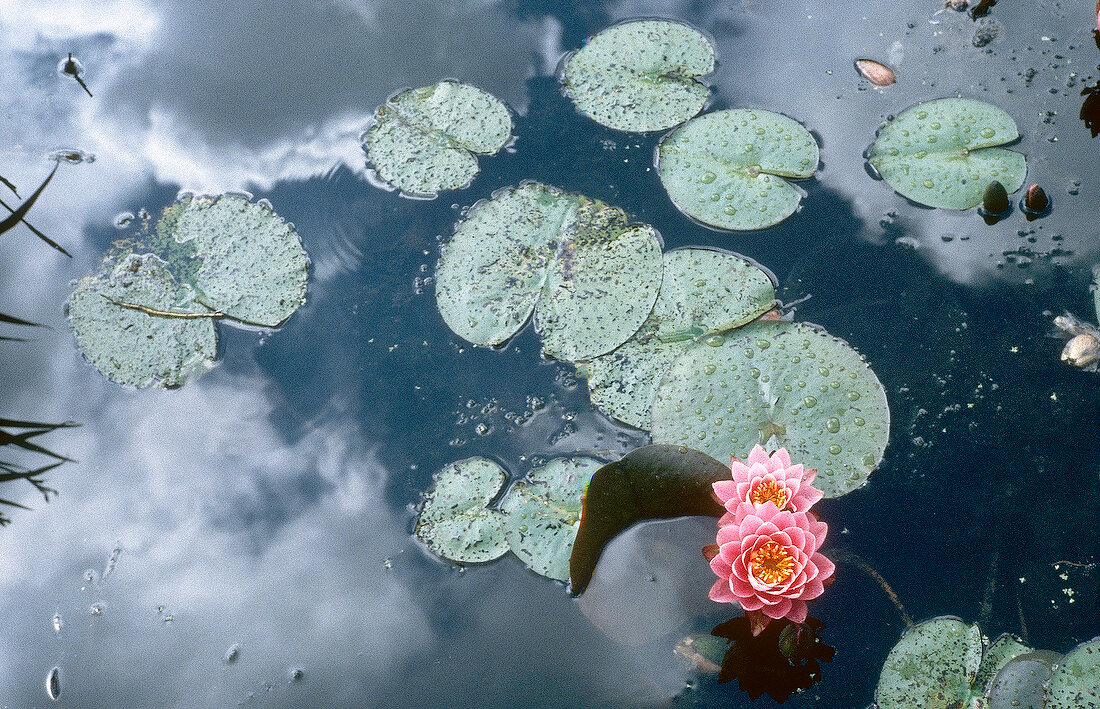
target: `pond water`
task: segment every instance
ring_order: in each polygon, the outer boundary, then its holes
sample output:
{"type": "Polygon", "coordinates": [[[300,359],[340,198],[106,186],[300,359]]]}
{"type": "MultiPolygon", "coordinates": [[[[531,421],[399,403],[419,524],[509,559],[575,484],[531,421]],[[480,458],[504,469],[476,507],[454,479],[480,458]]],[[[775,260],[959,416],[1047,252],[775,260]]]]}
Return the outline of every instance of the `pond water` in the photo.
{"type": "Polygon", "coordinates": [[[418,507],[435,471],[460,457],[488,456],[519,478],[544,459],[577,453],[614,461],[649,438],[597,411],[571,364],[543,359],[531,325],[500,349],[475,348],[451,333],[436,309],[433,279],[439,248],[469,205],[530,178],[606,201],[660,231],[666,249],[690,245],[727,248],[766,266],[778,279],[777,297],[796,306],[796,320],[819,324],[863,353],[885,387],[892,416],[891,445],[866,487],[816,506],[831,530],[825,552],[838,556],[836,583],[810,607],[836,654],[814,686],[785,705],[859,709],[871,703],[882,663],[907,623],[861,560],[889,583],[912,620],[950,614],[1061,653],[1100,633],[1100,378],[1061,363],[1051,319],[1066,310],[1092,320],[1091,268],[1100,258],[1100,147],[1086,101],[1100,80],[1093,0],[1000,2],[979,22],[934,0],[871,0],[842,7],[823,0],[623,0],[606,2],[370,0],[181,2],[177,0],[17,1],[0,4],[0,172],[26,197],[49,171],[48,152],[73,147],[97,154],[94,162],[62,166],[27,219],[74,255],[68,259],[19,226],[0,237],[0,312],[49,326],[2,332],[29,342],[1,341],[0,417],[81,424],[34,439],[74,460],[49,471],[50,502],[23,481],[0,485],[0,496],[33,509],[0,508],[11,523],[0,530],[0,707],[635,706],[775,706],[687,666],[672,650],[680,639],[729,619],[733,610],[705,599],[713,576],[697,549],[713,539],[713,519],[647,524],[607,551],[646,583],[627,584],[594,611],[514,557],[462,568],[434,558],[412,535],[418,507]],[[63,311],[75,280],[93,272],[110,243],[138,228],[114,226],[119,214],[159,214],[182,191],[249,190],[295,225],[312,262],[306,303],[277,331],[220,326],[219,361],[210,373],[178,389],[127,389],[110,382],[81,357],[63,311]],[[707,110],[753,106],[802,121],[821,145],[821,162],[796,215],[765,231],[721,233],[695,223],[672,206],[652,165],[659,135],[615,132],[576,112],[555,77],[560,57],[615,21],[668,16],[708,34],[718,57],[707,110]],[[956,95],[995,103],[1016,118],[1029,175],[1054,202],[1050,216],[1029,222],[1019,210],[991,226],[974,213],[919,207],[867,175],[862,156],[881,122],[920,101],[956,95]],[[388,95],[450,77],[482,87],[512,108],[516,141],[496,156],[483,157],[472,185],[429,201],[404,198],[369,181],[358,136],[388,95]],[[852,62],[862,56],[891,65],[898,83],[880,90],[858,76],[852,62]],[[90,95],[57,68],[70,51],[81,61],[90,95]],[[59,667],[60,697],[47,697],[47,676],[59,667]]]}

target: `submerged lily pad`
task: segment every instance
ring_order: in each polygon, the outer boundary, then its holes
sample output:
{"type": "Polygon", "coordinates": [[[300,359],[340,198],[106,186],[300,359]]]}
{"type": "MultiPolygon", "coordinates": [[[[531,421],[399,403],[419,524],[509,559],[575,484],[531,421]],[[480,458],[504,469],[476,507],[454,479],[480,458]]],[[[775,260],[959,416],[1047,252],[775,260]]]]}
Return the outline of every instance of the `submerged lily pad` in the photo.
{"type": "Polygon", "coordinates": [[[152,385],[177,386],[205,371],[216,355],[216,334],[209,310],[195,301],[195,291],[181,286],[169,272],[164,261],[151,254],[132,254],[121,259],[108,274],[84,278],[79,282],[68,303],[68,314],[79,348],[87,360],[106,376],[117,383],[139,387],[152,385]],[[155,315],[119,303],[160,311],[203,316],[197,317],[178,317],[155,315]]]}
{"type": "Polygon", "coordinates": [[[374,122],[364,137],[364,148],[382,180],[411,196],[432,197],[442,190],[454,189],[468,184],[479,170],[475,154],[494,154],[509,141],[512,127],[511,116],[503,103],[490,94],[476,87],[451,80],[446,80],[432,86],[402,91],[377,110],[374,122]]]}
{"type": "Polygon", "coordinates": [[[1042,650],[1018,655],[1004,665],[990,683],[986,691],[988,709],[1046,709],[1046,687],[1054,667],[1061,658],[1060,654],[1042,650]]]}
{"type": "Polygon", "coordinates": [[[970,706],[970,694],[983,654],[982,636],[978,626],[966,624],[959,619],[944,617],[924,622],[910,629],[891,650],[882,668],[875,696],[878,709],[954,709],[970,706]]]}
{"type": "Polygon", "coordinates": [[[717,459],[746,458],[754,444],[766,444],[774,436],[773,446],[789,449],[792,459],[818,471],[815,484],[829,497],[838,497],[863,485],[882,458],[889,436],[889,410],[884,389],[870,368],[850,345],[809,324],[762,320],[725,335],[722,342],[698,341],[685,348],[662,378],[652,410],[652,437],[655,442],[692,446],[717,459]]]}
{"type": "Polygon", "coordinates": [[[883,179],[900,194],[924,205],[955,209],[969,209],[981,203],[984,192],[991,182],[999,181],[1009,194],[1016,191],[1023,185],[1026,173],[1025,156],[998,146],[1017,140],[1019,133],[1012,117],[996,106],[972,99],[944,98],[921,103],[904,111],[881,130],[868,158],[883,179]]]}
{"type": "Polygon", "coordinates": [[[581,500],[586,483],[604,463],[586,456],[552,460],[546,465],[531,471],[527,478],[516,483],[503,500],[501,508],[505,515],[504,534],[512,551],[536,573],[562,581],[569,580],[569,562],[581,513],[581,500]]]}
{"type": "Polygon", "coordinates": [[[1031,651],[1030,647],[1021,643],[1015,638],[1008,634],[1002,634],[986,650],[974,682],[974,691],[979,694],[984,693],[994,678],[1006,664],[1015,658],[1031,651]]]}
{"type": "Polygon", "coordinates": [[[499,510],[487,509],[486,505],[497,495],[507,479],[507,474],[494,462],[485,458],[475,457],[449,464],[438,473],[435,484],[426,496],[424,506],[416,524],[415,533],[436,556],[462,563],[486,562],[498,558],[508,551],[509,545],[504,533],[504,516],[499,510]]]}
{"type": "Polygon", "coordinates": [[[562,79],[565,88],[579,110],[601,124],[619,130],[641,132],[666,130],[696,115],[704,106],[710,89],[696,79],[714,70],[715,52],[709,41],[701,33],[681,23],[665,20],[638,20],[615,25],[597,34],[567,60],[562,79]]]}
{"type": "Polygon", "coordinates": [[[268,327],[279,327],[305,300],[308,259],[295,230],[264,203],[254,203],[242,195],[227,194],[215,198],[197,197],[183,200],[183,209],[172,215],[174,239],[180,243],[193,243],[196,255],[201,261],[193,271],[198,300],[210,308],[242,322],[268,327]]]}
{"type": "Polygon", "coordinates": [[[627,342],[610,352],[594,359],[585,366],[592,402],[614,418],[641,429],[650,427],[650,411],[661,376],[684,348],[696,339],[741,326],[755,319],[775,306],[774,285],[769,275],[755,265],[732,253],[702,248],[686,248],[665,253],[661,288],[653,309],[645,323],[627,342]]]}
{"type": "Polygon", "coordinates": [[[674,204],[686,214],[709,226],[732,230],[760,229],[781,222],[796,211],[801,199],[801,193],[783,178],[808,178],[815,172],[820,156],[816,140],[801,124],[785,116],[767,111],[751,109],[737,109],[713,112],[696,118],[664,138],[660,144],[658,169],[661,180],[674,204]]]}
{"type": "Polygon", "coordinates": [[[1100,709],[1100,636],[1078,646],[1063,657],[1048,683],[1046,709],[1100,709]]]}
{"type": "Polygon", "coordinates": [[[457,227],[451,241],[443,247],[436,274],[436,302],[443,319],[456,334],[477,345],[495,345],[504,342],[520,329],[534,310],[537,329],[543,337],[543,352],[548,356],[574,361],[601,355],[626,341],[644,322],[657,296],[661,278],[661,241],[652,227],[630,225],[623,211],[591,199],[537,183],[528,183],[506,190],[476,206],[457,227]]]}

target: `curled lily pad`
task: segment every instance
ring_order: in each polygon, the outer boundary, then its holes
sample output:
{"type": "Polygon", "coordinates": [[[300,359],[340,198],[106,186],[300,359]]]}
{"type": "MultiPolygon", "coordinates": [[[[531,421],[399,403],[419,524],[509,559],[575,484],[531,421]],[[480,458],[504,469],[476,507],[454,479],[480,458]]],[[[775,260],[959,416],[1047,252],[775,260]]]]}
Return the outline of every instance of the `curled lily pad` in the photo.
{"type": "Polygon", "coordinates": [[[1047,688],[1047,698],[1046,709],[1100,709],[1100,636],[1076,647],[1061,660],[1050,679],[1047,688]]]}
{"type": "Polygon", "coordinates": [[[543,337],[543,353],[549,356],[575,361],[601,355],[627,340],[644,322],[658,294],[661,276],[661,241],[651,226],[630,226],[623,212],[602,202],[533,182],[507,189],[475,207],[458,226],[450,242],[443,247],[436,274],[436,302],[443,319],[455,333],[474,344],[493,345],[504,342],[519,330],[534,310],[537,329],[543,337]]]}
{"type": "Polygon", "coordinates": [[[195,256],[200,260],[193,273],[198,300],[210,308],[242,322],[269,327],[279,326],[304,302],[307,281],[308,259],[296,231],[265,203],[254,203],[242,195],[227,194],[215,198],[203,197],[185,198],[168,218],[172,221],[172,231],[177,242],[193,244],[195,256]]]}
{"type": "Polygon", "coordinates": [[[131,254],[121,259],[107,274],[84,278],[79,282],[68,303],[68,314],[80,351],[99,371],[117,383],[139,387],[152,385],[177,386],[205,371],[216,355],[216,334],[209,310],[195,301],[195,291],[179,285],[168,270],[164,261],[151,254],[131,254]]]}
{"type": "Polygon", "coordinates": [[[415,528],[415,533],[437,556],[461,563],[485,562],[498,558],[508,551],[509,546],[504,534],[504,517],[499,510],[487,509],[486,505],[497,495],[507,479],[507,474],[494,462],[485,458],[475,457],[449,464],[437,474],[434,486],[426,495],[424,505],[415,528]]]}
{"type": "Polygon", "coordinates": [[[694,119],[664,138],[660,144],[658,169],[661,180],[674,204],[685,213],[703,223],[720,229],[743,230],[759,229],[781,222],[797,210],[802,194],[783,178],[808,178],[815,172],[819,157],[818,143],[801,124],[785,116],[767,111],[752,109],[715,111],[694,119]]]}
{"type": "Polygon", "coordinates": [[[1005,665],[1015,658],[1030,652],[1031,648],[1021,643],[1015,638],[1008,634],[1002,634],[989,646],[984,655],[974,682],[974,691],[979,695],[985,694],[986,689],[1005,665]]]}
{"type": "Polygon", "coordinates": [[[410,196],[432,197],[442,190],[453,189],[467,185],[479,171],[475,154],[494,154],[509,141],[512,127],[511,116],[502,102],[479,88],[451,80],[446,80],[432,86],[402,91],[377,110],[373,124],[364,136],[364,148],[381,178],[410,196]]]}
{"type": "Polygon", "coordinates": [[[652,437],[654,442],[692,446],[719,460],[746,458],[754,444],[765,444],[775,436],[773,447],[784,446],[791,454],[792,459],[818,471],[815,484],[829,497],[841,496],[863,485],[882,458],[889,436],[889,410],[884,389],[862,357],[845,342],[809,324],[762,320],[727,334],[722,338],[696,342],[685,348],[662,378],[652,410],[652,437]]]}
{"type": "Polygon", "coordinates": [[[684,347],[700,337],[742,326],[775,307],[774,285],[769,275],[757,266],[734,254],[713,249],[685,248],[665,253],[661,289],[652,311],[643,326],[627,342],[610,352],[594,359],[585,366],[592,403],[619,420],[639,428],[648,429],[650,425],[650,411],[661,376],[684,347]]]}
{"type": "Polygon", "coordinates": [[[956,709],[970,706],[971,690],[983,655],[983,644],[981,632],[976,625],[970,626],[958,619],[943,617],[924,622],[910,629],[891,650],[882,668],[875,696],[878,709],[956,709]]]}
{"type": "Polygon", "coordinates": [[[604,463],[586,456],[552,460],[546,465],[531,471],[527,478],[516,483],[503,500],[501,508],[505,516],[504,533],[511,550],[537,574],[563,581],[569,580],[569,562],[581,514],[581,500],[585,486],[590,478],[604,463]]]}
{"type": "Polygon", "coordinates": [[[704,106],[710,89],[696,79],[714,70],[715,52],[709,41],[699,32],[683,24],[666,20],[638,20],[615,25],[599,33],[567,60],[562,79],[564,86],[579,110],[601,124],[618,130],[642,132],[666,130],[696,115],[704,106]]]}
{"type": "Polygon", "coordinates": [[[921,103],[904,111],[881,130],[868,158],[881,177],[900,194],[924,205],[955,209],[968,209],[979,205],[990,182],[999,181],[1009,194],[1021,188],[1026,174],[1026,163],[1023,154],[997,147],[1018,139],[1019,134],[1013,118],[996,106],[972,99],[944,98],[921,103]]]}
{"type": "Polygon", "coordinates": [[[1060,654],[1042,650],[1018,655],[1005,664],[991,681],[986,692],[988,709],[1042,709],[1046,707],[1046,686],[1052,674],[1053,668],[1061,658],[1060,654]]]}

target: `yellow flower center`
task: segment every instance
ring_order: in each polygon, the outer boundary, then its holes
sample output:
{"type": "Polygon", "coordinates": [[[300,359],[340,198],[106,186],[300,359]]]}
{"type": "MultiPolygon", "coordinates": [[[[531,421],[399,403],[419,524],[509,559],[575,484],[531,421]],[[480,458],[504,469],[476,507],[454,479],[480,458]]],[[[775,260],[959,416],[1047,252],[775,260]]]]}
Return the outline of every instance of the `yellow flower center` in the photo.
{"type": "Polygon", "coordinates": [[[775,481],[766,481],[757,485],[750,495],[750,500],[756,504],[762,504],[768,501],[773,502],[778,509],[782,510],[789,500],[789,493],[775,481]]]}
{"type": "Polygon", "coordinates": [[[790,578],[794,569],[794,559],[787,550],[774,541],[769,541],[750,554],[749,564],[750,572],[759,580],[768,584],[775,584],[783,582],[790,578]]]}

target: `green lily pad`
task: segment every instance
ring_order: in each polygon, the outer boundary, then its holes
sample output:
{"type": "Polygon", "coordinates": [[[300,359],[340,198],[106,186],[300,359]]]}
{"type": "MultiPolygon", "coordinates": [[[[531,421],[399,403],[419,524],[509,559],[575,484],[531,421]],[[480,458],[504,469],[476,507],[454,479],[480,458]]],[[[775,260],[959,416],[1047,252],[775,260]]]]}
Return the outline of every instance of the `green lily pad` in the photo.
{"type": "Polygon", "coordinates": [[[586,456],[552,460],[546,465],[531,471],[527,478],[516,483],[500,505],[504,515],[504,534],[512,551],[538,574],[563,581],[569,580],[569,561],[581,513],[581,500],[586,483],[604,463],[586,456]]]}
{"type": "Polygon", "coordinates": [[[726,511],[713,497],[712,483],[731,477],[729,467],[698,451],[679,446],[649,445],[634,450],[618,461],[605,465],[595,472],[584,493],[583,512],[569,562],[569,575],[572,593],[579,596],[587,588],[604,548],[621,532],[641,521],[690,515],[706,515],[719,517],[726,511]]]}
{"type": "Polygon", "coordinates": [[[891,650],[882,668],[875,696],[878,709],[957,709],[970,706],[970,693],[982,659],[983,645],[981,632],[976,625],[970,626],[958,619],[943,617],[924,622],[910,629],[891,650]]]}
{"type": "Polygon", "coordinates": [[[1042,650],[1033,652],[1027,652],[1015,657],[1004,665],[988,685],[986,696],[988,709],[1042,709],[1046,707],[1046,687],[1055,666],[1062,656],[1056,653],[1042,650]]]}
{"type": "Polygon", "coordinates": [[[460,563],[474,563],[485,562],[498,558],[508,551],[509,545],[504,533],[504,516],[499,510],[487,509],[487,504],[497,495],[507,479],[507,474],[494,462],[485,458],[475,457],[449,464],[437,474],[434,486],[426,495],[424,505],[415,528],[415,533],[435,555],[460,563]]]}
{"type": "Polygon", "coordinates": [[[813,326],[782,321],[760,321],[726,334],[721,341],[698,341],[686,347],[662,378],[652,410],[652,437],[655,442],[692,446],[719,460],[746,458],[754,444],[766,444],[774,436],[777,441],[770,446],[787,448],[793,460],[818,471],[815,483],[827,497],[838,497],[863,485],[880,461],[889,438],[889,410],[884,389],[868,365],[847,343],[813,326]]]}
{"type": "Polygon", "coordinates": [[[210,308],[242,322],[268,327],[279,327],[305,300],[308,260],[297,233],[265,203],[254,203],[242,195],[227,194],[215,198],[199,197],[182,199],[182,208],[169,216],[172,221],[171,230],[177,242],[193,244],[195,256],[201,260],[192,272],[198,300],[210,308]]]}
{"type": "Polygon", "coordinates": [[[432,86],[402,91],[377,110],[373,124],[364,136],[364,147],[380,178],[410,196],[433,197],[440,191],[458,188],[468,184],[479,170],[475,154],[494,154],[510,140],[513,119],[502,102],[479,88],[451,80],[446,80],[432,86]]]}
{"type": "Polygon", "coordinates": [[[999,181],[1010,194],[1022,186],[1026,173],[1025,156],[998,146],[1017,140],[1019,134],[1013,118],[996,106],[972,99],[944,98],[921,103],[904,111],[881,130],[868,158],[883,179],[900,194],[924,205],[955,209],[969,209],[981,203],[984,191],[992,181],[999,181]]]}
{"type": "Polygon", "coordinates": [[[700,337],[735,328],[750,322],[775,306],[774,285],[769,275],[750,262],[732,253],[706,248],[685,248],[665,253],[661,288],[653,309],[645,323],[627,342],[610,352],[594,359],[584,367],[593,403],[614,418],[641,429],[649,429],[650,411],[662,375],[686,346],[700,337]]]}
{"type": "Polygon", "coordinates": [[[1047,686],[1047,700],[1046,709],[1100,709],[1100,636],[1076,647],[1063,658],[1055,670],[1047,686]]]}
{"type": "Polygon", "coordinates": [[[567,60],[562,79],[567,92],[579,110],[602,125],[624,131],[644,132],[666,130],[696,115],[704,106],[710,89],[696,79],[714,71],[715,52],[707,38],[697,31],[683,24],[666,20],[638,20],[615,25],[597,34],[567,60]]]}
{"type": "Polygon", "coordinates": [[[495,345],[504,342],[521,328],[533,311],[546,356],[575,361],[598,356],[623,343],[642,325],[656,300],[661,278],[661,241],[655,230],[647,226],[630,226],[623,212],[601,202],[536,183],[528,183],[502,192],[475,207],[458,226],[450,242],[443,247],[436,274],[436,302],[443,319],[455,333],[474,344],[495,345]]]}
{"type": "Polygon", "coordinates": [[[1030,652],[1031,648],[1021,643],[1015,638],[1008,634],[1002,634],[989,646],[984,655],[974,682],[974,696],[983,696],[994,678],[1006,664],[1015,658],[1030,652]]]}
{"type": "Polygon", "coordinates": [[[121,303],[166,312],[209,315],[210,310],[195,301],[195,291],[180,286],[168,270],[164,261],[151,254],[131,254],[120,259],[107,275],[88,276],[79,282],[68,303],[68,314],[80,351],[100,372],[117,383],[139,387],[155,384],[172,387],[181,385],[189,379],[206,371],[216,355],[216,336],[214,323],[210,317],[177,317],[153,315],[139,309],[116,304],[121,303]]]}
{"type": "Polygon", "coordinates": [[[736,109],[709,113],[692,120],[664,138],[659,147],[658,173],[674,205],[687,215],[709,226],[732,230],[760,229],[781,222],[796,211],[801,199],[800,192],[783,178],[808,178],[815,172],[820,156],[816,140],[801,124],[785,116],[764,110],[736,109]]]}

